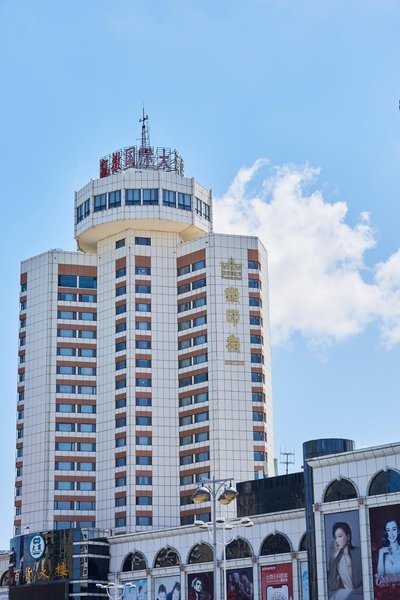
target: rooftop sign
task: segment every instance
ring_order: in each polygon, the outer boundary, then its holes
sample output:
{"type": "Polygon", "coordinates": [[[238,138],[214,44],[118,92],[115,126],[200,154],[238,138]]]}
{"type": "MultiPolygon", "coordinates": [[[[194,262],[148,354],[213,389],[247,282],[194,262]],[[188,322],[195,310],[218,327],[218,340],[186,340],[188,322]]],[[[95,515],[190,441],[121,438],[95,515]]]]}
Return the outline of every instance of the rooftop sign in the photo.
{"type": "Polygon", "coordinates": [[[120,172],[129,168],[160,170],[169,172],[173,171],[182,176],[184,175],[184,162],[180,155],[176,151],[169,148],[154,147],[141,145],[141,147],[136,146],[132,146],[116,151],[111,154],[100,159],[100,178],[106,177],[112,174],[120,172]]]}

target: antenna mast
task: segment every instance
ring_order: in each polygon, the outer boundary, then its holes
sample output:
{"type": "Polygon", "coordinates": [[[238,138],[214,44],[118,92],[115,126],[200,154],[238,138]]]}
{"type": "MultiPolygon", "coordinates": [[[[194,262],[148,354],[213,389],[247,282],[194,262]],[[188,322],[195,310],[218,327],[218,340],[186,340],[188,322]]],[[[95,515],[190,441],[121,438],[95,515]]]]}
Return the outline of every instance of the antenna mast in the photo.
{"type": "Polygon", "coordinates": [[[148,148],[150,145],[149,132],[147,124],[148,119],[148,115],[145,115],[144,106],[143,109],[143,114],[142,119],[139,119],[139,122],[142,123],[141,142],[141,147],[144,148],[148,148]]]}
{"type": "Polygon", "coordinates": [[[285,450],[281,450],[280,453],[281,458],[280,463],[285,465],[286,467],[286,475],[288,474],[289,470],[289,465],[291,465],[295,463],[295,453],[293,449],[289,451],[285,450]]]}

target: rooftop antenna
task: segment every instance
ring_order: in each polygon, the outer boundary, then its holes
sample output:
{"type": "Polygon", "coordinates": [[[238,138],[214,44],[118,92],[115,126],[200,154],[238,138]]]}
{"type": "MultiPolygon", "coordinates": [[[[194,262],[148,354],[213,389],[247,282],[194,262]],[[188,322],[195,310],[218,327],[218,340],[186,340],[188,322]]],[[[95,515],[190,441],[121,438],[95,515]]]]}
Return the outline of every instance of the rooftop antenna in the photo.
{"type": "Polygon", "coordinates": [[[280,463],[285,465],[286,467],[286,475],[288,475],[289,469],[289,465],[291,465],[295,463],[295,453],[293,449],[292,448],[289,452],[285,449],[280,451],[280,456],[281,458],[280,463]]]}
{"type": "Polygon", "coordinates": [[[149,132],[148,127],[146,122],[148,121],[148,115],[145,115],[144,106],[143,109],[142,118],[138,121],[143,124],[142,125],[141,140],[141,147],[144,148],[148,148],[150,145],[149,132]]]}

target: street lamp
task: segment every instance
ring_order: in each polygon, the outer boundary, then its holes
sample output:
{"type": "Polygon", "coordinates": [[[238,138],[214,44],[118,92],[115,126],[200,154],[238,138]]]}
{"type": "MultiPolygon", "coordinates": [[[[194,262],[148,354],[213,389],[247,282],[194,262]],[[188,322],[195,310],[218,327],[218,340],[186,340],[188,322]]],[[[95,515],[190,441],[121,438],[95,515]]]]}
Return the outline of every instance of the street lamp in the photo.
{"type": "MultiPolygon", "coordinates": [[[[236,499],[239,495],[236,489],[232,487],[232,482],[233,478],[217,479],[214,476],[212,479],[206,478],[201,478],[201,484],[192,497],[192,502],[197,504],[205,502],[211,499],[211,521],[209,525],[212,529],[213,555],[213,569],[214,589],[217,590],[217,526],[216,509],[217,495],[219,503],[226,505],[236,499]],[[224,490],[218,497],[218,495],[224,486],[224,490]]],[[[205,528],[209,527],[204,522],[205,528]]]]}
{"type": "MultiPolygon", "coordinates": [[[[227,600],[226,564],[226,548],[235,538],[226,539],[226,531],[229,531],[235,528],[244,527],[248,528],[253,526],[254,524],[249,517],[238,518],[226,520],[224,517],[218,517],[214,522],[206,523],[200,520],[195,520],[194,525],[198,527],[202,530],[207,530],[214,543],[215,548],[215,539],[210,529],[214,529],[214,523],[217,530],[222,528],[223,534],[223,539],[222,543],[223,547],[223,584],[224,600],[227,600]]],[[[215,589],[217,588],[216,581],[215,583],[215,589]]]]}
{"type": "Polygon", "coordinates": [[[124,592],[126,588],[134,588],[137,586],[134,584],[129,582],[127,583],[122,583],[108,582],[110,583],[103,584],[97,583],[95,587],[101,588],[106,590],[108,598],[111,600],[122,600],[124,596],[124,592]]]}

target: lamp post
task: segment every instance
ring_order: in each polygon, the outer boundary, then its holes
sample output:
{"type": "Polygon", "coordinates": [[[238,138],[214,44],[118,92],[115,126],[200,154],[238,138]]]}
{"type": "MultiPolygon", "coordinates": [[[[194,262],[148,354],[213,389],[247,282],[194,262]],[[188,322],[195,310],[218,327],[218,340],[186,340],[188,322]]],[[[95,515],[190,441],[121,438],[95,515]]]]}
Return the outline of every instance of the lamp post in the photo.
{"type": "Polygon", "coordinates": [[[101,588],[106,590],[107,595],[110,600],[122,600],[124,596],[124,592],[126,588],[134,588],[137,586],[132,583],[124,583],[108,582],[110,583],[103,584],[97,583],[95,587],[101,588]]]}
{"type": "MultiPolygon", "coordinates": [[[[216,529],[222,529],[223,533],[223,539],[222,543],[223,549],[223,591],[224,600],[227,600],[226,566],[226,548],[235,538],[226,539],[226,532],[243,526],[247,528],[252,527],[254,524],[249,517],[237,518],[226,520],[222,517],[216,519],[216,529]]],[[[196,520],[194,524],[202,530],[207,530],[211,538],[212,536],[211,530],[214,524],[196,520]]]]}
{"type": "MultiPolygon", "coordinates": [[[[220,504],[227,505],[238,497],[238,493],[236,489],[232,487],[232,477],[221,479],[214,478],[202,478],[200,486],[192,496],[192,501],[197,504],[205,502],[211,499],[211,522],[208,524],[204,523],[205,527],[211,526],[212,531],[213,553],[213,569],[214,589],[217,590],[217,530],[216,507],[217,498],[220,504]],[[223,486],[225,489],[220,493],[223,486]]],[[[218,596],[214,593],[215,600],[218,596]]]]}

